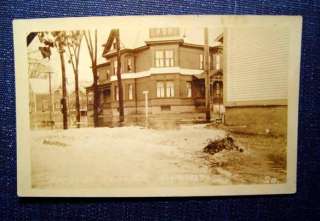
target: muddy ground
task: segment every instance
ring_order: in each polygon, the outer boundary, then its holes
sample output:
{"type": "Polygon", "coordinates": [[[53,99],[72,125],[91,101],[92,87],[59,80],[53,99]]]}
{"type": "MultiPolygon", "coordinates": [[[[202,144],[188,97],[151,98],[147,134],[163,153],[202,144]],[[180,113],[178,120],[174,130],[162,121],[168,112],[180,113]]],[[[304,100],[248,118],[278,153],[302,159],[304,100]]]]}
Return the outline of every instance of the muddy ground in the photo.
{"type": "Polygon", "coordinates": [[[202,152],[209,140],[221,139],[230,133],[224,129],[214,128],[206,128],[205,124],[199,125],[186,125],[176,129],[159,130],[135,126],[110,128],[87,128],[63,130],[45,130],[31,131],[31,158],[32,186],[36,188],[99,188],[108,187],[183,186],[219,185],[242,184],[277,183],[285,182],[286,172],[284,156],[285,156],[286,143],[283,138],[237,134],[232,134],[236,142],[245,151],[241,152],[234,150],[224,150],[214,155],[202,152]]]}

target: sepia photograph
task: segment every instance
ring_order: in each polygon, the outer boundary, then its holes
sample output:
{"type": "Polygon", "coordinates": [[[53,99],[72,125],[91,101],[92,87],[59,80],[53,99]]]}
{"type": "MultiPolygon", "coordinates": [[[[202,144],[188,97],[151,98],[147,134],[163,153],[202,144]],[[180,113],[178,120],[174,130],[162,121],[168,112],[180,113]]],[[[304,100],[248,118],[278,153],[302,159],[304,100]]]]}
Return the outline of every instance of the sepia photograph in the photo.
{"type": "Polygon", "coordinates": [[[297,138],[300,58],[302,17],[296,16],[218,16],[187,15],[183,16],[149,16],[70,18],[15,20],[13,24],[16,76],[18,196],[148,197],[153,196],[207,196],[230,195],[281,194],[296,193],[297,138]]]}

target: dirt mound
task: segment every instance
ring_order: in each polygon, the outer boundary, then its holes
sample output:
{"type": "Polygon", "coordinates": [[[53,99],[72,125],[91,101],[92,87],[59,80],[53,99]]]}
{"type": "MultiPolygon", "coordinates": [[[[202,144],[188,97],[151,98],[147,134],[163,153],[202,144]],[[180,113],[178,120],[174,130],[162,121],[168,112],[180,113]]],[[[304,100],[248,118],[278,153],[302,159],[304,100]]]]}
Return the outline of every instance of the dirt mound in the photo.
{"type": "Polygon", "coordinates": [[[239,148],[239,146],[235,144],[234,138],[233,138],[229,135],[224,138],[212,141],[213,140],[209,140],[208,144],[204,147],[203,152],[211,154],[215,154],[221,151],[226,150],[237,150],[241,152],[243,152],[243,148],[239,148]]]}

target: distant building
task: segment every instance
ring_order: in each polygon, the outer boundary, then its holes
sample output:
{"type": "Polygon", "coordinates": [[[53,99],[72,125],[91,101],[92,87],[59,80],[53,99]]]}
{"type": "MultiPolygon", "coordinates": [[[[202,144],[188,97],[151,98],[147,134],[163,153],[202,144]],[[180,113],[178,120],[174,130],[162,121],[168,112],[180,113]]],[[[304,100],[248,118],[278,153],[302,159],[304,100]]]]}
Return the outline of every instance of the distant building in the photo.
{"type": "MultiPolygon", "coordinates": [[[[30,78],[29,81],[29,103],[30,125],[31,128],[42,128],[47,127],[62,128],[62,120],[61,105],[62,91],[61,87],[56,88],[52,88],[51,97],[50,96],[48,79],[42,79],[30,78]]],[[[75,95],[72,91],[67,98],[69,127],[76,127],[76,122],[75,95]]],[[[86,126],[86,122],[87,100],[86,95],[83,89],[80,92],[80,100],[81,120],[86,126]]]]}
{"type": "MultiPolygon", "coordinates": [[[[148,95],[149,111],[150,117],[167,117],[171,115],[177,119],[186,117],[191,119],[199,117],[204,118],[205,91],[204,82],[204,45],[185,43],[179,28],[151,28],[149,31],[149,39],[146,40],[144,45],[134,48],[129,48],[121,47],[121,73],[123,86],[125,119],[127,120],[132,116],[144,116],[145,110],[145,98],[143,92],[148,90],[148,95]]],[[[112,31],[104,47],[103,57],[106,58],[106,62],[98,65],[98,73],[99,77],[98,84],[100,100],[99,117],[102,126],[111,121],[118,120],[118,101],[119,97],[116,72],[117,68],[117,59],[114,33],[113,35],[112,31]]],[[[222,46],[209,46],[210,61],[211,85],[212,102],[216,113],[218,110],[217,105],[222,105],[222,77],[223,73],[222,68],[222,46]]],[[[88,116],[89,124],[93,122],[93,91],[92,87],[87,87],[88,103],[88,116]]]]}

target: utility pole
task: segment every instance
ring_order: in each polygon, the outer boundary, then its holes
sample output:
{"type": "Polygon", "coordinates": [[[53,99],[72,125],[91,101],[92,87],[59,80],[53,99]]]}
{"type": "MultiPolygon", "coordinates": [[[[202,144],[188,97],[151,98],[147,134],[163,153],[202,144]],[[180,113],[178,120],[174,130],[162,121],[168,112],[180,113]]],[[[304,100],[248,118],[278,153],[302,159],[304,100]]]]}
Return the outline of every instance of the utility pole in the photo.
{"type": "Polygon", "coordinates": [[[51,72],[48,72],[49,78],[49,89],[50,105],[50,120],[51,130],[53,127],[53,104],[52,91],[52,87],[51,76],[51,72]]]}
{"type": "Polygon", "coordinates": [[[62,97],[61,102],[62,106],[63,122],[63,129],[68,129],[68,114],[66,98],[67,97],[66,80],[65,65],[64,58],[64,54],[63,54],[65,50],[64,50],[62,45],[60,42],[59,47],[59,51],[61,64],[62,76],[62,97]]]}
{"type": "Polygon", "coordinates": [[[204,59],[205,65],[204,63],[205,81],[205,105],[206,121],[210,121],[211,117],[210,104],[210,78],[209,73],[210,69],[209,58],[209,53],[208,34],[208,30],[207,26],[204,30],[204,59]]]}
{"type": "Polygon", "coordinates": [[[149,107],[148,102],[148,95],[149,91],[143,91],[143,93],[145,97],[145,123],[147,128],[148,126],[148,121],[149,123],[148,114],[149,110],[148,105],[149,107]]]}
{"type": "Polygon", "coordinates": [[[117,29],[115,33],[116,34],[115,38],[116,37],[117,57],[117,79],[119,91],[119,122],[123,122],[124,120],[124,115],[123,98],[123,89],[121,77],[121,62],[120,45],[120,38],[119,29],[117,29]]]}

